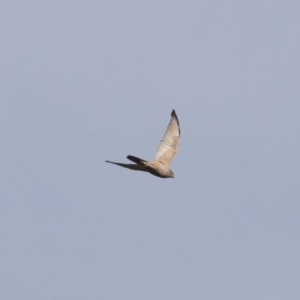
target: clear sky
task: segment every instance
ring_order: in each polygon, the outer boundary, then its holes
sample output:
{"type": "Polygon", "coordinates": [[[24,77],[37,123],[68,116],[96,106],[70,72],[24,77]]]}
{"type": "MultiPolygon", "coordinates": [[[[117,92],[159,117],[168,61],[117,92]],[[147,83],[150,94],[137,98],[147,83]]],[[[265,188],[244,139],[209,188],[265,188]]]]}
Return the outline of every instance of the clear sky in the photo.
{"type": "Polygon", "coordinates": [[[12,300],[103,300],[195,300],[300,300],[300,37],[300,2],[276,1],[2,1],[0,5],[0,138],[0,298],[12,300]],[[168,124],[172,109],[176,110],[181,126],[181,141],[179,151],[172,164],[176,179],[161,179],[146,173],[132,171],[108,164],[103,161],[128,162],[127,154],[151,160],[168,124]]]}

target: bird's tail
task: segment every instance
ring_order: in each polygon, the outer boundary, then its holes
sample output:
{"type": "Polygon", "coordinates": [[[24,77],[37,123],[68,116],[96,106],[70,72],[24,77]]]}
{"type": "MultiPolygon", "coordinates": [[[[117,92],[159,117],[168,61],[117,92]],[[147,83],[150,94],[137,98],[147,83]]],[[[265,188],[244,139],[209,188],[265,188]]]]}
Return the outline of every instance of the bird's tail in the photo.
{"type": "Polygon", "coordinates": [[[148,162],[144,160],[134,156],[128,155],[127,158],[132,161],[139,165],[144,165],[148,162]]]}

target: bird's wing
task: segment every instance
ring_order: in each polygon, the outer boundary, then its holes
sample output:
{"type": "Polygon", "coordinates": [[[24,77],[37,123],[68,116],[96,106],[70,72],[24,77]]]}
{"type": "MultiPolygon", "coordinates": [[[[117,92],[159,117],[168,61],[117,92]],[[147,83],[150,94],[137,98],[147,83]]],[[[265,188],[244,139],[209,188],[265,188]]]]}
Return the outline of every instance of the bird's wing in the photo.
{"type": "Polygon", "coordinates": [[[170,165],[173,158],[177,152],[178,151],[180,136],[180,130],[179,121],[177,116],[175,112],[175,110],[173,110],[171,114],[171,119],[167,129],[164,136],[159,145],[157,149],[154,161],[158,161],[162,163],[167,166],[169,166],[170,165]]]}
{"type": "Polygon", "coordinates": [[[113,162],[109,161],[105,161],[105,162],[110,163],[126,168],[133,170],[143,171],[147,171],[141,166],[136,164],[126,164],[113,162]]]}
{"type": "Polygon", "coordinates": [[[148,162],[140,158],[134,156],[128,155],[127,158],[128,159],[136,163],[137,164],[142,166],[147,164],[148,162]]]}

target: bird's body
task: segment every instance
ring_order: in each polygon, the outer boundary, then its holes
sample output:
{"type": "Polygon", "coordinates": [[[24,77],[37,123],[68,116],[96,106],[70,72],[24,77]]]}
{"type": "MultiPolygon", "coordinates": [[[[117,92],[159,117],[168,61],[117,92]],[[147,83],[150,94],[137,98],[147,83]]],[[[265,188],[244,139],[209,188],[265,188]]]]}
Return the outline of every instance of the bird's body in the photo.
{"type": "Polygon", "coordinates": [[[136,164],[127,164],[105,161],[128,169],[148,172],[155,176],[163,178],[174,178],[174,174],[170,167],[171,162],[178,150],[180,137],[180,131],[179,122],[174,109],[171,114],[171,119],[165,134],[158,147],[155,157],[153,161],[147,161],[130,155],[126,157],[136,164]]]}

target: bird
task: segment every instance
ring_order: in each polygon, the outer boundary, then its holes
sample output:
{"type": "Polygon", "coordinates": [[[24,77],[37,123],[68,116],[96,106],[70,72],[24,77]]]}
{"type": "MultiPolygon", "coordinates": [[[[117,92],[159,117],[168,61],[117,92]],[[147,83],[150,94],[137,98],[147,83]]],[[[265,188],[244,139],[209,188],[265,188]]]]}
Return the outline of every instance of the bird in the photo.
{"type": "Polygon", "coordinates": [[[161,142],[160,142],[153,160],[149,161],[130,155],[127,156],[127,159],[135,163],[136,164],[127,164],[114,162],[107,160],[105,162],[117,165],[128,169],[147,172],[155,176],[162,178],[175,178],[174,173],[170,168],[172,160],[177,152],[179,147],[180,135],[180,127],[178,118],[174,109],[173,109],[171,113],[171,118],[169,124],[161,142]]]}

